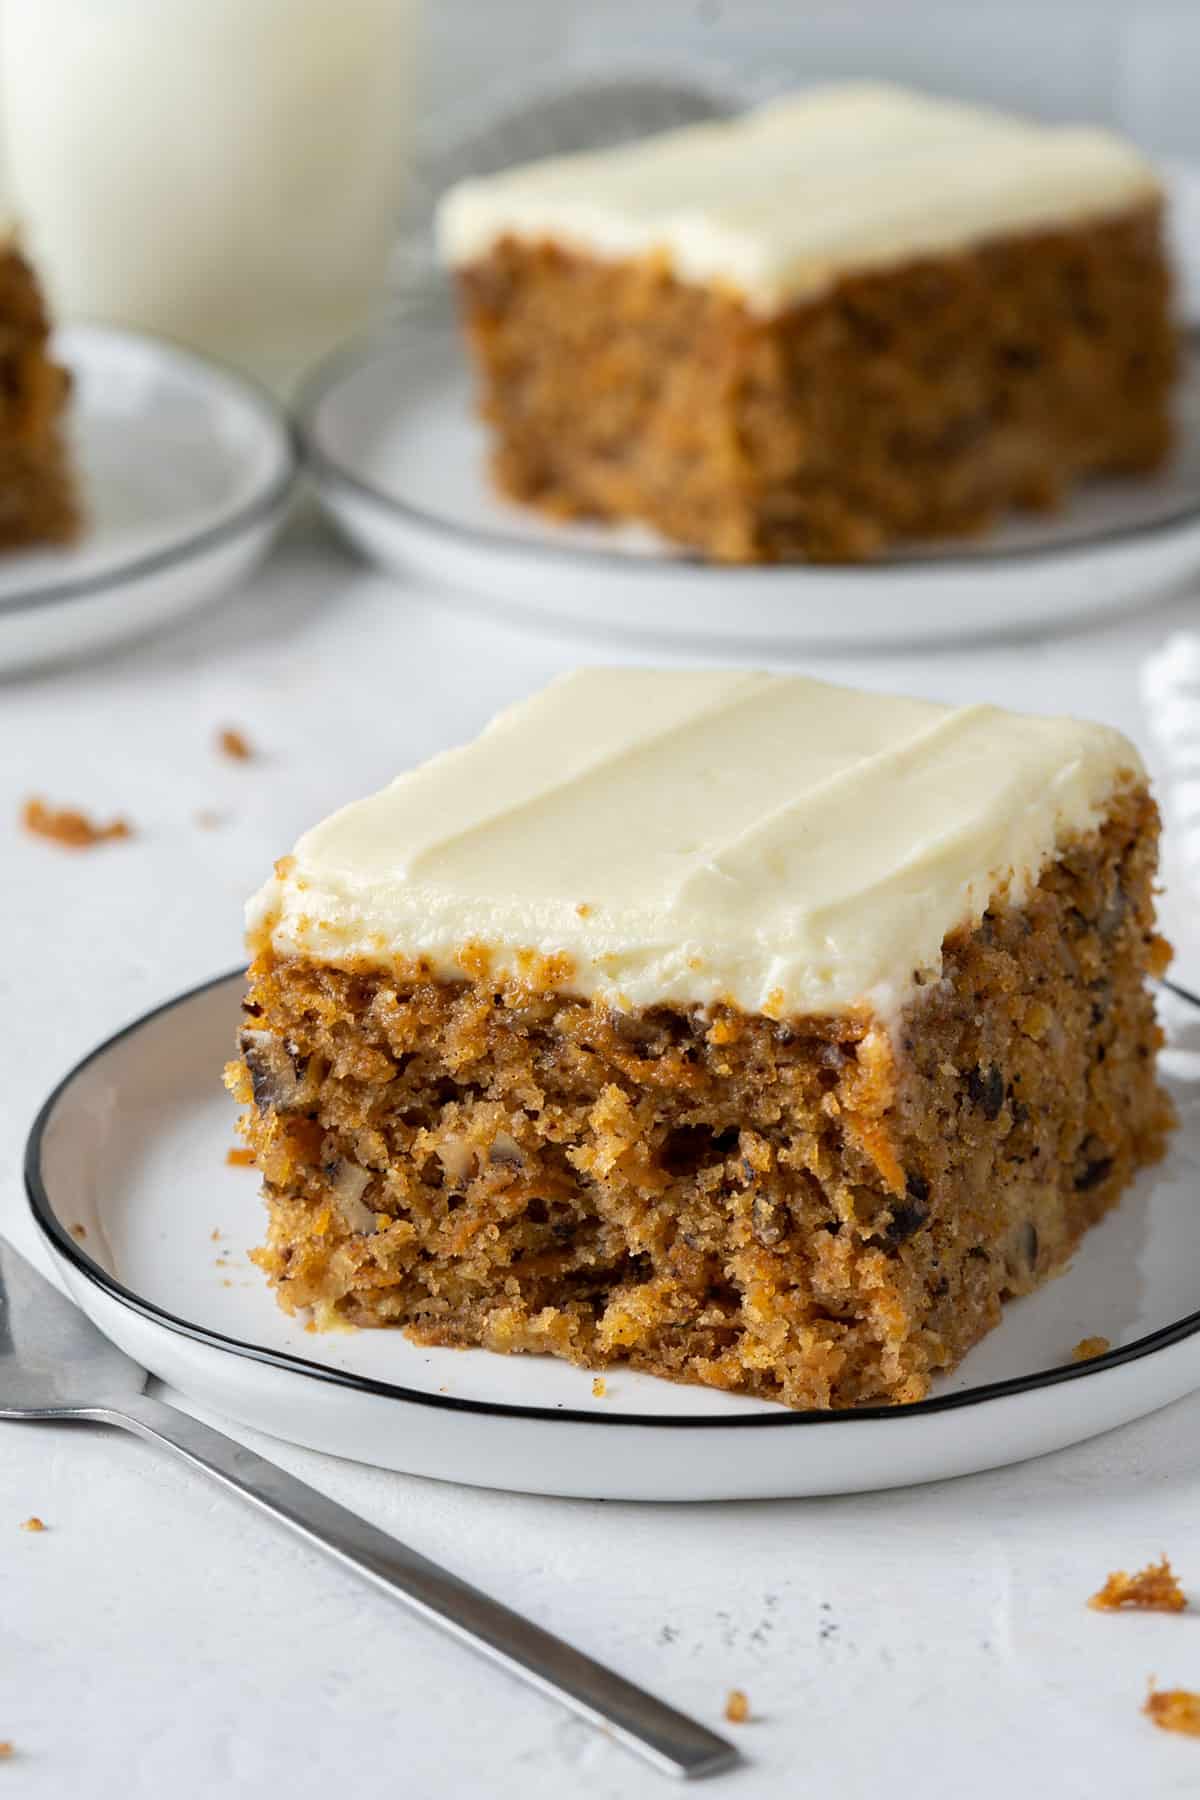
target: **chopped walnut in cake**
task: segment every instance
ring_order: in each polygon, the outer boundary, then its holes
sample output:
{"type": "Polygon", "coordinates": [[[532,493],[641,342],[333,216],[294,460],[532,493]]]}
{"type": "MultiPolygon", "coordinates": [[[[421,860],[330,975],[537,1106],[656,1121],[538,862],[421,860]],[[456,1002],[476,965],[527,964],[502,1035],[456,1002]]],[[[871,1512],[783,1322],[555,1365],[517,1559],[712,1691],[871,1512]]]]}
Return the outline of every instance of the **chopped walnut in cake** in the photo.
{"type": "Polygon", "coordinates": [[[1152,1680],[1143,1711],[1157,1726],[1164,1730],[1200,1737],[1200,1693],[1184,1689],[1156,1690],[1152,1680]]]}
{"type": "Polygon", "coordinates": [[[106,841],[131,838],[134,832],[126,819],[119,817],[103,825],[96,824],[83,812],[69,808],[51,809],[40,797],[31,797],[22,808],[21,821],[26,831],[68,848],[77,849],[89,848],[106,841]]]}
{"type": "Polygon", "coordinates": [[[1120,1571],[1110,1573],[1103,1587],[1089,1599],[1088,1606],[1096,1610],[1149,1610],[1175,1613],[1184,1610],[1189,1603],[1165,1555],[1159,1563],[1150,1565],[1133,1575],[1120,1571]]]}

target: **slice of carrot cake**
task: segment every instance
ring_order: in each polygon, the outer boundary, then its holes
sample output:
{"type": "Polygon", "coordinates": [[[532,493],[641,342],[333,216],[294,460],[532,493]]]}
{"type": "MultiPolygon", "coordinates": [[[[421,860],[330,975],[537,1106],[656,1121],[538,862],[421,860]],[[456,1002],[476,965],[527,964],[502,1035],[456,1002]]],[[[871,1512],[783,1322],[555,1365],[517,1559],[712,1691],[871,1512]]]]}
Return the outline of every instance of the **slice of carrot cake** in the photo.
{"type": "Polygon", "coordinates": [[[1044,1281],[1163,1145],[1172,1116],[1154,1068],[1160,1036],[1146,979],[1168,956],[1153,921],[1158,816],[1134,747],[1104,726],[853,692],[795,676],[596,669],[574,673],[499,717],[476,742],[438,757],[308,832],[250,906],[246,1020],[229,1078],[264,1181],[270,1233],[257,1258],[286,1310],[310,1309],[319,1324],[400,1325],[419,1341],[557,1354],[593,1368],[625,1359],[642,1369],[816,1409],[915,1398],[1000,1318],[1001,1302],[1044,1281]]]}
{"type": "Polygon", "coordinates": [[[0,228],[0,550],[71,539],[78,532],[79,512],[62,431],[70,384],[67,372],[55,363],[50,352],[50,323],[35,272],[22,253],[14,231],[0,228]]]}
{"type": "Polygon", "coordinates": [[[1095,472],[1154,470],[1170,447],[1169,394],[1176,367],[1158,176],[1133,146],[1102,130],[1049,126],[876,84],[847,84],[776,101],[730,122],[705,123],[611,150],[554,158],[459,184],[444,197],[437,219],[441,256],[456,275],[501,490],[557,514],[641,520],[708,557],[731,562],[864,559],[905,537],[975,530],[1011,506],[1055,507],[1078,478],[1095,472]]]}

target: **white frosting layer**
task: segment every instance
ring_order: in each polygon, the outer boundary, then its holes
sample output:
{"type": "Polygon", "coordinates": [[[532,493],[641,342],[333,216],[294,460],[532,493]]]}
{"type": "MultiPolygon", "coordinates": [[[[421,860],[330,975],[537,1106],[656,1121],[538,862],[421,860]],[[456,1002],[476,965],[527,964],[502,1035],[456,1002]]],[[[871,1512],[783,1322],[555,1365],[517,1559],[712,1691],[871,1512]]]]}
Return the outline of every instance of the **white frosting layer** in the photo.
{"type": "Polygon", "coordinates": [[[549,241],[607,259],[662,255],[682,279],[731,287],[764,312],[818,293],[844,272],[947,251],[1006,234],[1121,212],[1159,194],[1155,171],[1129,144],[1101,130],[1042,126],[988,110],[929,98],[883,85],[847,83],[774,102],[733,121],[701,124],[605,151],[548,159],[455,185],[442,200],[436,221],[440,253],[450,265],[470,264],[506,236],[549,241]]]}
{"type": "Polygon", "coordinates": [[[1006,887],[1019,901],[1065,834],[1095,826],[1123,772],[1140,773],[1138,753],[1119,733],[1100,725],[866,694],[804,679],[746,672],[577,671],[498,717],[475,742],[438,757],[311,830],[247,910],[250,932],[279,951],[329,961],[425,956],[441,977],[460,975],[466,945],[488,945],[498,970],[520,969],[522,953],[569,956],[574,968],[558,985],[627,1008],[724,1000],[775,1016],[843,1010],[862,1003],[890,1012],[921,974],[938,971],[944,935],[981,917],[991,898],[1006,887]]]}

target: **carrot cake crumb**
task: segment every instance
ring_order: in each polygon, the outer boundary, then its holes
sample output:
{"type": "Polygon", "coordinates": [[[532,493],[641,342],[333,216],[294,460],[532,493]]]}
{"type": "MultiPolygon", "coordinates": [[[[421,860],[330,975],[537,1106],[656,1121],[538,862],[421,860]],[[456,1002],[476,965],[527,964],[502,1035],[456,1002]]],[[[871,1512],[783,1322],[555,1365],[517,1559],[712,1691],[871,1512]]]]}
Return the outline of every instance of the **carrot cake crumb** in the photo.
{"type": "Polygon", "coordinates": [[[254,753],[249,742],[242,732],[234,728],[226,727],[218,734],[217,742],[220,752],[232,760],[243,761],[251,760],[254,753]]]}
{"type": "Polygon", "coordinates": [[[80,1222],[75,1222],[70,1227],[71,1234],[77,1239],[81,1241],[85,1239],[87,1235],[86,1227],[80,1222]]]}
{"type": "Polygon", "coordinates": [[[32,1515],[23,1522],[20,1528],[25,1531],[37,1533],[44,1532],[47,1528],[43,1520],[36,1515],[32,1515]]]}
{"type": "Polygon", "coordinates": [[[1121,1570],[1110,1573],[1103,1587],[1089,1599],[1088,1605],[1095,1610],[1114,1610],[1127,1609],[1178,1612],[1187,1608],[1187,1599],[1165,1555],[1159,1563],[1150,1565],[1132,1576],[1121,1570]]]}
{"type": "Polygon", "coordinates": [[[31,834],[42,837],[68,848],[80,849],[92,847],[104,841],[129,838],[134,834],[128,822],[119,817],[104,825],[97,825],[82,812],[70,808],[52,809],[39,797],[32,797],[25,803],[21,816],[23,826],[31,834]]]}
{"type": "Polygon", "coordinates": [[[743,1690],[734,1689],[729,1692],[723,1713],[728,1722],[738,1724],[748,1722],[750,1715],[750,1705],[747,1694],[743,1690]]]}
{"type": "MultiPolygon", "coordinates": [[[[227,1150],[225,1159],[227,1164],[231,1166],[254,1166],[255,1154],[250,1148],[242,1146],[235,1146],[227,1150]]],[[[214,1237],[220,1234],[214,1232],[214,1237]]]]}
{"type": "Polygon", "coordinates": [[[0,1759],[6,1759],[12,1757],[14,1753],[14,1746],[12,1740],[0,1740],[0,1759]]]}
{"type": "Polygon", "coordinates": [[[196,825],[203,829],[209,830],[218,828],[224,823],[226,815],[212,809],[201,809],[194,814],[194,821],[196,825]]]}
{"type": "Polygon", "coordinates": [[[602,1377],[597,1377],[593,1380],[592,1387],[592,1393],[595,1398],[604,1398],[607,1392],[606,1381],[602,1377]]]}
{"type": "Polygon", "coordinates": [[[1072,1360],[1078,1362],[1089,1360],[1106,1353],[1111,1347],[1111,1340],[1103,1336],[1090,1336],[1082,1339],[1077,1343],[1072,1352],[1072,1360]]]}
{"type": "Polygon", "coordinates": [[[1184,1689],[1157,1691],[1151,1679],[1150,1688],[1143,1711],[1160,1729],[1200,1737],[1200,1693],[1184,1689]]]}

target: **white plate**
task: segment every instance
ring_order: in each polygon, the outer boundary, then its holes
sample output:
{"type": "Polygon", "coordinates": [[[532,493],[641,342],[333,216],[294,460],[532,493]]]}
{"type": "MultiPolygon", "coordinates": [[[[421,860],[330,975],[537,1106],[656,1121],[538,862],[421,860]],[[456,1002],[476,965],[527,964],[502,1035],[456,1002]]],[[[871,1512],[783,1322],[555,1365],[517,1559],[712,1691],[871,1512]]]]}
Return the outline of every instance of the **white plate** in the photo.
{"type": "Polygon", "coordinates": [[[269,396],[240,375],[165,341],[105,327],[76,326],[57,333],[54,352],[75,378],[68,425],[86,516],[84,533],[74,545],[0,555],[0,671],[88,653],[177,617],[242,580],[264,554],[277,530],[296,476],[299,460],[288,423],[269,396]]]}
{"type": "Polygon", "coordinates": [[[591,1374],[553,1359],[419,1348],[391,1330],[314,1335],[281,1314],[246,1254],[262,1235],[255,1171],[226,1164],[236,1113],[218,1078],[236,1035],[244,979],[239,972],[183,996],[126,1028],[74,1069],[42,1108],[28,1142],[25,1179],[33,1211],[72,1295],[103,1331],[154,1372],[219,1411],[279,1437],[368,1463],[479,1485],[565,1495],[677,1501],[835,1493],[905,1485],[998,1466],[1068,1445],[1159,1408],[1200,1385],[1200,1001],[1163,996],[1173,1046],[1165,1061],[1184,1121],[1165,1165],[1144,1175],[1116,1213],[1091,1233],[1066,1274],[1033,1296],[1010,1304],[1004,1321],[924,1403],[838,1414],[796,1414],[774,1405],[619,1369],[607,1371],[604,1397],[593,1396],[591,1374]],[[1069,1361],[1074,1344],[1090,1335],[1107,1335],[1115,1348],[1085,1366],[1069,1361]]]}
{"type": "Polygon", "coordinates": [[[349,537],[383,566],[431,579],[451,598],[524,620],[620,638],[805,648],[912,643],[1018,634],[1112,611],[1174,586],[1200,566],[1200,346],[1189,340],[1178,401],[1179,447],[1167,470],[1146,480],[1098,480],[1081,486],[1059,516],[1012,516],[983,538],[921,547],[865,566],[716,567],[681,554],[641,528],[556,524],[496,497],[486,480],[486,435],[474,416],[471,378],[449,304],[432,299],[404,315],[383,337],[344,350],[320,368],[302,391],[297,416],[304,454],[326,503],[349,537]]]}

